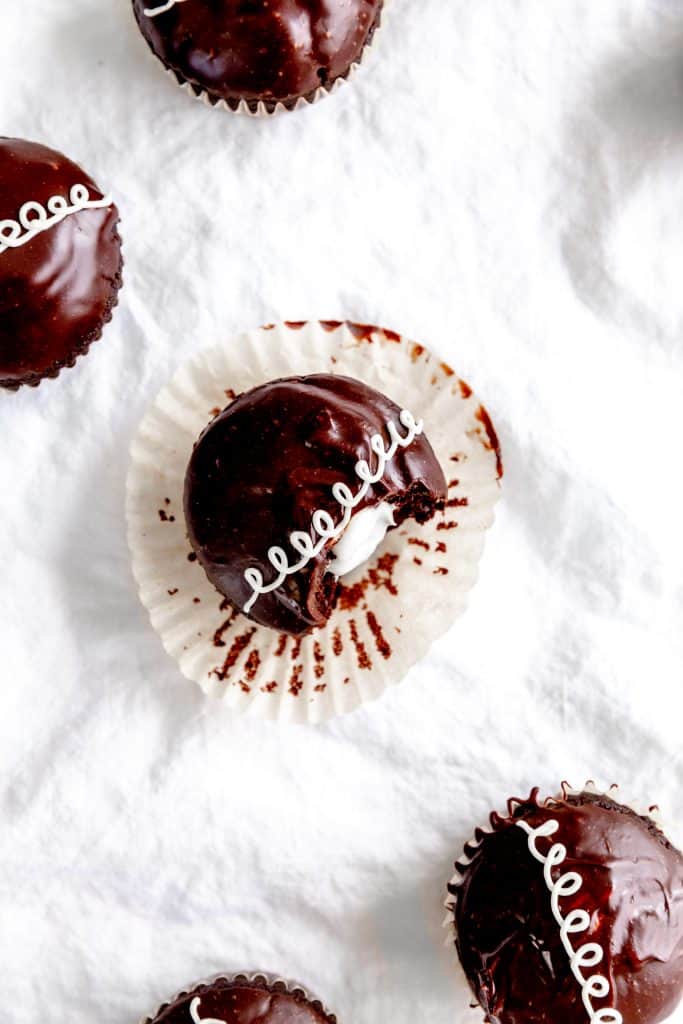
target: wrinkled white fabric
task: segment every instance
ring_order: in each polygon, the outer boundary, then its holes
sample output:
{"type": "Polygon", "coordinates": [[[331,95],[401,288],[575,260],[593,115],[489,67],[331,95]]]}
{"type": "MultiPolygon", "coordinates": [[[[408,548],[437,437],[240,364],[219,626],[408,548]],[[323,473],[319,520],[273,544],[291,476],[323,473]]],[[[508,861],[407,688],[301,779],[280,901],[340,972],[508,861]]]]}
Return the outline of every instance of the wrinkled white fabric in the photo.
{"type": "Polygon", "coordinates": [[[345,1024],[451,1024],[478,1020],[443,942],[441,905],[452,862],[474,825],[510,794],[594,776],[682,817],[681,708],[683,633],[681,438],[683,422],[683,5],[680,0],[394,0],[377,52],[355,84],[308,111],[262,123],[207,110],[175,89],[148,54],[125,0],[3,0],[0,109],[3,133],[43,140],[80,161],[120,202],[126,261],[125,286],[114,322],[85,360],[39,389],[0,395],[2,685],[0,689],[0,949],[3,1019],[8,1024],[129,1024],[187,982],[222,969],[263,968],[297,978],[320,992],[345,1024]],[[123,514],[127,446],[146,405],[183,359],[207,343],[261,323],[313,317],[379,322],[433,347],[475,386],[499,426],[507,470],[502,500],[468,612],[401,686],[378,703],[322,728],[283,728],[232,717],[179,675],[147,621],[131,577],[123,514]]]}

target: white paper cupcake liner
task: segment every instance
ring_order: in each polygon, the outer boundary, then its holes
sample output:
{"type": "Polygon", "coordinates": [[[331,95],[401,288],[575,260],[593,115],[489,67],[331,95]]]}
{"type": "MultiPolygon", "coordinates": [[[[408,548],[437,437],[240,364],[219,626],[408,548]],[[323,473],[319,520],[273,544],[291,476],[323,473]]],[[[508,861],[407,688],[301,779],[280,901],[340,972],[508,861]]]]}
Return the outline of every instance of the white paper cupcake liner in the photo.
{"type": "MultiPolygon", "coordinates": [[[[615,783],[605,787],[597,785],[593,780],[589,780],[582,786],[576,789],[564,781],[561,785],[558,797],[577,796],[586,792],[607,797],[638,815],[650,819],[666,836],[671,843],[675,841],[662,822],[659,808],[656,804],[644,807],[639,800],[625,798],[619,785],[615,783]]],[[[489,817],[486,823],[477,828],[468,842],[463,845],[462,853],[456,859],[456,870],[448,884],[450,888],[459,888],[463,880],[463,873],[472,862],[473,858],[468,851],[475,851],[481,845],[483,838],[493,832],[489,817]]],[[[454,945],[456,938],[454,910],[457,896],[449,891],[444,903],[447,913],[442,926],[448,931],[444,943],[450,947],[454,945]]],[[[510,817],[512,810],[522,799],[510,798],[504,811],[497,812],[501,818],[510,817]]]]}
{"type": "Polygon", "coordinates": [[[366,63],[377,47],[377,40],[386,22],[387,10],[392,0],[384,0],[380,14],[369,41],[365,44],[359,58],[351,64],[347,72],[327,85],[322,85],[312,93],[301,97],[291,106],[279,101],[269,108],[264,101],[259,101],[254,105],[243,99],[235,106],[231,106],[226,100],[213,98],[207,91],[191,83],[178,72],[167,66],[159,55],[148,45],[150,55],[177,86],[190,97],[201,102],[206,106],[233,114],[244,115],[254,118],[266,118],[307,108],[336,92],[347,83],[352,82],[362,65],[366,63]]]}
{"type": "Polygon", "coordinates": [[[132,444],[127,491],[128,537],[140,596],[165,647],[187,677],[236,710],[271,719],[317,723],[352,710],[398,682],[463,611],[499,494],[500,463],[495,437],[485,410],[465,383],[422,347],[388,331],[334,322],[287,324],[252,331],[196,355],[180,368],[149,409],[132,444]],[[426,432],[450,484],[446,510],[424,526],[409,522],[390,532],[372,560],[344,580],[337,606],[325,627],[297,640],[258,625],[228,607],[190,551],[183,514],[184,476],[193,445],[208,422],[238,394],[272,379],[327,371],[360,379],[424,420],[426,432]]]}
{"type": "Polygon", "coordinates": [[[150,1024],[168,1007],[180,999],[189,995],[201,986],[212,985],[219,981],[252,983],[256,982],[263,983],[270,989],[276,989],[292,995],[303,997],[317,1010],[329,1018],[329,1024],[337,1024],[337,1018],[316,995],[311,994],[309,990],[299,983],[283,979],[279,976],[260,971],[256,972],[223,972],[200,980],[191,985],[185,987],[178,992],[170,999],[161,1004],[151,1015],[143,1017],[138,1024],[150,1024]]]}

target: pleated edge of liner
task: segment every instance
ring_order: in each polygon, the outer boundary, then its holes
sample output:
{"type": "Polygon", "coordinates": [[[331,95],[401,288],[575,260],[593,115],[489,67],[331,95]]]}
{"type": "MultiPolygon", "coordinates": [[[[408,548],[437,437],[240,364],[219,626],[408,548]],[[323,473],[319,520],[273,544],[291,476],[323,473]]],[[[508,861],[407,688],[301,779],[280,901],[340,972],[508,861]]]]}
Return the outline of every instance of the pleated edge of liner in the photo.
{"type": "MultiPolygon", "coordinates": [[[[559,794],[547,797],[540,801],[541,808],[558,799],[565,799],[569,796],[579,796],[583,793],[606,797],[627,808],[639,816],[649,819],[663,832],[659,806],[654,804],[644,808],[639,800],[624,800],[619,783],[614,783],[607,787],[598,786],[594,780],[590,779],[582,787],[575,788],[565,781],[561,782],[559,794]]],[[[475,829],[472,838],[463,844],[462,854],[455,861],[455,871],[447,884],[447,889],[458,889],[463,881],[465,871],[474,859],[474,854],[481,845],[485,837],[491,835],[495,830],[491,827],[490,817],[497,814],[503,819],[512,815],[514,808],[521,805],[528,798],[512,797],[507,800],[504,812],[492,811],[485,824],[475,829]],[[468,848],[474,851],[472,855],[467,853],[468,848]]],[[[457,937],[454,909],[457,896],[448,890],[443,905],[446,911],[442,927],[447,933],[444,939],[444,945],[448,948],[454,947],[457,937]]]]}
{"type": "Polygon", "coordinates": [[[329,1024],[340,1024],[336,1015],[331,1012],[318,996],[310,992],[305,985],[290,980],[284,979],[279,975],[261,971],[222,972],[197,980],[194,984],[186,986],[169,999],[164,1002],[150,1015],[144,1016],[139,1020],[139,1024],[152,1024],[158,1017],[163,1012],[178,1000],[190,995],[201,986],[209,986],[221,981],[225,981],[231,984],[238,982],[249,984],[256,982],[263,982],[269,991],[275,991],[282,990],[290,995],[300,995],[312,1005],[314,1009],[326,1016],[329,1024]]]}
{"type": "Polygon", "coordinates": [[[199,101],[210,108],[220,110],[227,113],[254,118],[267,118],[295,112],[309,107],[332,95],[355,78],[365,60],[374,53],[377,47],[377,37],[382,34],[388,8],[392,0],[383,0],[378,19],[373,29],[371,38],[364,45],[358,59],[351,63],[346,72],[336,78],[328,85],[322,85],[306,96],[300,96],[291,106],[278,100],[270,111],[263,100],[257,101],[253,110],[248,100],[242,99],[233,107],[224,99],[213,99],[208,91],[192,84],[177,71],[167,66],[159,55],[149,47],[149,52],[175,84],[192,99],[199,101]]]}

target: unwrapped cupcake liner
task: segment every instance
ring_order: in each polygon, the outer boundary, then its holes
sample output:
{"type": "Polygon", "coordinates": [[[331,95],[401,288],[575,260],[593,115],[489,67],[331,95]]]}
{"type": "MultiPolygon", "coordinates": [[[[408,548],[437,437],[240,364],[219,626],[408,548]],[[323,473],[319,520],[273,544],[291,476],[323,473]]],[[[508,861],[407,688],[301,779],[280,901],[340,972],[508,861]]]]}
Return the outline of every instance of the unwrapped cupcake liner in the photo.
{"type": "Polygon", "coordinates": [[[149,409],[133,442],[127,490],[128,533],[133,569],[142,601],[166,649],[189,679],[234,709],[270,719],[317,723],[354,709],[398,683],[464,609],[499,494],[501,469],[497,440],[487,413],[470,389],[452,370],[422,347],[388,330],[336,322],[287,323],[252,331],[196,355],[180,368],[149,409]],[[187,540],[183,509],[184,476],[194,443],[203,429],[236,395],[276,378],[326,372],[354,377],[381,391],[425,422],[425,432],[444,470],[449,487],[446,509],[422,526],[410,521],[389,533],[371,560],[343,580],[336,607],[325,626],[297,639],[259,625],[232,609],[207,579],[187,540]]]}
{"type": "Polygon", "coordinates": [[[262,100],[254,102],[243,99],[233,106],[226,100],[212,97],[208,91],[188,81],[180,72],[168,67],[159,55],[148,45],[149,52],[156,62],[160,63],[167,76],[189,96],[211,108],[234,114],[245,115],[254,118],[266,118],[307,108],[334,94],[344,85],[353,81],[362,65],[370,58],[377,46],[377,38],[385,24],[386,12],[391,0],[384,0],[381,10],[370,36],[357,60],[351,64],[347,72],[328,84],[322,84],[313,92],[299,98],[291,105],[279,100],[271,105],[262,100]]]}
{"type": "MultiPolygon", "coordinates": [[[[491,835],[494,830],[491,824],[491,817],[498,816],[504,819],[511,817],[516,807],[525,802],[529,798],[509,798],[504,811],[492,812],[486,822],[477,828],[469,841],[464,844],[462,852],[456,861],[456,870],[448,884],[448,893],[444,905],[447,912],[443,925],[447,932],[445,944],[450,947],[454,945],[457,937],[454,912],[457,895],[451,891],[460,887],[467,869],[473,861],[476,852],[486,836],[491,835]]],[[[589,780],[582,786],[576,789],[566,782],[562,782],[559,794],[546,798],[551,801],[555,799],[565,799],[569,796],[577,796],[586,792],[599,796],[603,796],[632,811],[639,816],[650,820],[664,833],[670,842],[674,841],[662,821],[659,807],[655,805],[644,806],[640,800],[625,798],[619,785],[615,783],[608,786],[598,786],[594,780],[589,780]]],[[[460,967],[459,958],[455,955],[460,967]]]]}
{"type": "Polygon", "coordinates": [[[283,979],[279,976],[259,971],[251,973],[246,972],[228,973],[223,972],[198,981],[191,985],[184,988],[171,998],[159,1006],[154,1013],[141,1019],[140,1024],[151,1024],[161,1013],[178,1000],[190,995],[203,986],[209,986],[221,981],[230,983],[263,984],[270,990],[274,992],[285,992],[290,995],[302,997],[306,1000],[319,1012],[324,1014],[328,1019],[328,1024],[337,1024],[337,1018],[318,997],[312,994],[301,984],[288,980],[283,979]]]}

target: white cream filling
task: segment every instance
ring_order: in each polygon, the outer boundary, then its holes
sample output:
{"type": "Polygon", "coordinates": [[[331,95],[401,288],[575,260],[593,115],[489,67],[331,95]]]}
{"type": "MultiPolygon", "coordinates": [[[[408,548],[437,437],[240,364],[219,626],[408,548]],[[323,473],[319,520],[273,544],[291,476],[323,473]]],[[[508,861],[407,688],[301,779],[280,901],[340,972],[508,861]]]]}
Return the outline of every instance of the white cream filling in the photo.
{"type": "Polygon", "coordinates": [[[395,524],[393,506],[386,502],[363,509],[354,515],[339,540],[332,549],[333,558],[326,569],[338,578],[344,577],[366,562],[373,554],[382,542],[389,528],[395,524]]]}

